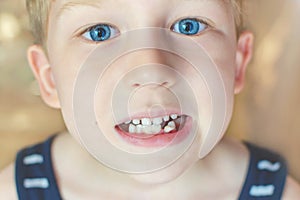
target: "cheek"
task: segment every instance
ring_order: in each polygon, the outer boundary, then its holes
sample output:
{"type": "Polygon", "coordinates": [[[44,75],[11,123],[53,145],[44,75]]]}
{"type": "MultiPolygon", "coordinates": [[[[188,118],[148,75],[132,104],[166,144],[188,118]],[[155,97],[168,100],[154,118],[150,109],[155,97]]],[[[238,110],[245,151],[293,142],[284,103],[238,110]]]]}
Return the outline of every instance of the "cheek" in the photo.
{"type": "Polygon", "coordinates": [[[210,131],[205,140],[202,141],[200,156],[201,158],[206,156],[211,150],[214,146],[223,136],[228,126],[231,119],[233,107],[234,99],[235,70],[236,66],[235,60],[236,54],[236,41],[234,37],[229,37],[224,34],[214,33],[215,34],[204,35],[197,40],[198,44],[200,44],[203,48],[214,64],[222,80],[221,80],[224,88],[225,100],[224,104],[225,108],[225,112],[224,121],[222,128],[218,132],[212,133],[210,131]]]}
{"type": "Polygon", "coordinates": [[[55,81],[57,90],[60,98],[61,104],[67,107],[69,103],[70,104],[73,91],[77,76],[81,68],[85,63],[86,59],[92,50],[91,46],[85,45],[85,46],[75,42],[68,42],[67,40],[63,42],[63,38],[58,37],[54,34],[48,38],[48,49],[49,61],[52,68],[53,74],[55,81]]]}
{"type": "MultiPolygon", "coordinates": [[[[52,68],[53,75],[61,107],[61,110],[64,120],[69,132],[79,141],[80,141],[77,135],[76,125],[74,121],[73,98],[73,94],[74,88],[77,78],[77,76],[81,68],[84,63],[84,58],[85,54],[88,55],[88,53],[83,53],[78,50],[76,52],[76,48],[63,48],[63,46],[52,46],[49,50],[49,61],[52,68]]],[[[81,101],[84,102],[86,101],[83,95],[81,101]]]]}
{"type": "Polygon", "coordinates": [[[218,70],[222,78],[222,80],[224,84],[224,88],[227,100],[227,113],[225,126],[227,126],[231,118],[232,111],[233,107],[234,97],[235,73],[236,67],[236,43],[234,38],[229,38],[215,37],[212,43],[208,43],[205,47],[209,55],[217,67],[218,70]]]}
{"type": "MultiPolygon", "coordinates": [[[[67,55],[65,60],[60,60],[60,61],[55,59],[55,55],[51,55],[54,57],[52,57],[53,59],[50,58],[53,74],[55,81],[56,86],[62,106],[63,107],[69,103],[65,102],[72,94],[72,89],[74,85],[74,81],[76,76],[78,66],[74,66],[75,63],[69,62],[70,58],[69,59],[67,55]]],[[[71,61],[75,61],[77,60],[73,60],[71,61]]]]}
{"type": "Polygon", "coordinates": [[[219,33],[214,33],[207,36],[205,36],[198,40],[197,42],[201,45],[217,68],[224,82],[226,91],[228,94],[233,93],[235,79],[236,61],[236,41],[235,37],[231,36],[234,35],[229,36],[219,33]]]}

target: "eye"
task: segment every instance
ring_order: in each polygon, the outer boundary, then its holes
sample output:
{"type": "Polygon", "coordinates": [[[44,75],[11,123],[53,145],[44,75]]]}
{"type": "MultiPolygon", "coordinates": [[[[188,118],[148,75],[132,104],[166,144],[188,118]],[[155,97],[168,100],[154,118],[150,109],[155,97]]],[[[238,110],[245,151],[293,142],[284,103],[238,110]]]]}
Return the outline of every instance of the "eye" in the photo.
{"type": "Polygon", "coordinates": [[[115,28],[109,25],[105,24],[99,24],[92,27],[91,27],[85,31],[82,35],[85,39],[96,42],[100,42],[105,41],[114,37],[118,34],[118,30],[115,28]]]}
{"type": "Polygon", "coordinates": [[[190,35],[194,35],[198,34],[206,29],[207,29],[208,25],[207,23],[198,19],[191,18],[187,18],[176,22],[172,27],[171,29],[175,32],[181,34],[190,35]]]}

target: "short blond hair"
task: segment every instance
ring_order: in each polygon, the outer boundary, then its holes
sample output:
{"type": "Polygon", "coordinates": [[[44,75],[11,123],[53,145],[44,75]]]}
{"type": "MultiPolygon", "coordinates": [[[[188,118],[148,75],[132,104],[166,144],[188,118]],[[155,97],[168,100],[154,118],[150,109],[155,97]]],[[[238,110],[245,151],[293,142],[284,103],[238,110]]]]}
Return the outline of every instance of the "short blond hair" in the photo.
{"type": "Polygon", "coordinates": [[[45,45],[46,43],[47,34],[48,26],[48,17],[52,0],[26,0],[26,5],[29,17],[30,27],[31,30],[34,37],[34,40],[35,44],[45,45]]]}
{"type": "MultiPolygon", "coordinates": [[[[30,27],[33,35],[35,44],[37,44],[45,46],[46,44],[47,33],[48,25],[48,18],[52,0],[26,0],[26,5],[29,16],[30,23],[30,27]]],[[[231,4],[233,5],[234,11],[235,21],[238,35],[243,29],[243,20],[242,11],[243,5],[242,5],[244,0],[230,0],[231,4]]]]}
{"type": "Polygon", "coordinates": [[[244,18],[243,14],[244,14],[243,10],[244,6],[243,3],[246,1],[244,0],[230,0],[231,4],[233,5],[234,13],[235,20],[237,33],[238,35],[243,31],[245,27],[244,26],[244,21],[243,17],[244,18]]]}

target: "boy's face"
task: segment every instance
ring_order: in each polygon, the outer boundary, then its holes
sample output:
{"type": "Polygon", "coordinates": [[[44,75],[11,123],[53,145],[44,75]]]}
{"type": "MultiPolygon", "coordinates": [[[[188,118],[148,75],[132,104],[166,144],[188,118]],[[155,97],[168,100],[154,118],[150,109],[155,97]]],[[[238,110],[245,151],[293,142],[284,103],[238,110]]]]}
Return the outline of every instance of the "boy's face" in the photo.
{"type": "Polygon", "coordinates": [[[80,101],[74,100],[78,79],[84,67],[91,71],[86,75],[87,81],[91,80],[93,75],[99,75],[93,96],[92,106],[96,121],[90,122],[99,126],[100,132],[114,147],[130,152],[139,153],[146,153],[157,151],[171,142],[178,135],[182,134],[184,138],[179,140],[169,147],[179,151],[188,135],[193,135],[192,139],[180,158],[159,173],[164,173],[164,181],[177,177],[193,163],[206,155],[222,137],[230,121],[234,94],[240,91],[243,85],[245,69],[251,57],[252,37],[251,33],[244,33],[237,40],[233,11],[229,1],[214,0],[108,0],[80,1],[72,0],[57,0],[52,5],[49,17],[47,45],[48,54],[47,58],[41,48],[34,46],[29,49],[29,59],[34,72],[40,84],[43,98],[50,106],[61,108],[65,122],[71,134],[83,144],[92,155],[102,155],[100,144],[90,133],[79,130],[78,123],[82,120],[74,117],[75,101],[81,103],[81,108],[88,108],[88,96],[81,96],[80,101]],[[191,55],[199,50],[198,62],[206,63],[206,68],[190,64],[197,61],[184,60],[175,54],[155,48],[147,49],[139,49],[121,56],[105,67],[98,64],[113,53],[121,48],[120,44],[126,46],[125,38],[132,38],[128,32],[138,29],[137,36],[145,35],[145,40],[162,43],[165,39],[159,38],[169,34],[175,44],[168,44],[172,52],[177,50],[173,47],[190,38],[200,47],[192,50],[191,55]],[[216,133],[210,133],[216,109],[211,89],[215,86],[207,84],[207,78],[202,76],[209,67],[219,76],[209,78],[215,79],[216,88],[221,81],[224,101],[220,102],[224,106],[223,127],[216,133]],[[158,124],[150,130],[146,128],[147,120],[140,120],[139,132],[134,120],[127,124],[127,120],[148,118],[154,123],[153,119],[158,117],[158,124]],[[178,114],[174,129],[168,124],[171,120],[159,123],[165,115],[178,114]],[[152,35],[150,27],[165,28],[165,32],[155,31],[152,35]],[[124,107],[126,111],[118,112],[124,107]]]}

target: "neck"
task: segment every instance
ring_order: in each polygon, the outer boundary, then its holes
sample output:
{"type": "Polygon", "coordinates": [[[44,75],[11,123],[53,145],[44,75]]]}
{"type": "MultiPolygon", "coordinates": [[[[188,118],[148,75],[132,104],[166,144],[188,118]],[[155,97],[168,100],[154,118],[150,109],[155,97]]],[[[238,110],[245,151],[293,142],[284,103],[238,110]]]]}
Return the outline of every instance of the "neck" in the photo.
{"type": "Polygon", "coordinates": [[[139,175],[132,175],[121,173],[106,167],[93,158],[68,134],[61,134],[55,140],[52,148],[54,169],[56,173],[58,184],[63,196],[69,196],[71,200],[71,193],[75,195],[74,191],[68,188],[80,188],[80,193],[94,193],[92,191],[99,192],[99,187],[101,191],[111,191],[111,188],[116,191],[123,192],[125,196],[131,194],[174,194],[174,188],[182,188],[181,192],[185,188],[188,192],[193,191],[197,191],[202,194],[212,191],[216,184],[216,180],[223,180],[218,183],[230,185],[234,182],[238,183],[237,188],[242,184],[244,176],[237,176],[236,174],[243,174],[247,166],[247,161],[248,157],[245,157],[245,149],[235,143],[227,141],[223,142],[215,148],[215,150],[202,160],[195,160],[191,166],[188,166],[186,171],[175,172],[181,176],[175,177],[168,173],[169,171],[173,172],[177,170],[176,166],[172,166],[167,168],[154,173],[139,175]],[[241,152],[238,156],[232,157],[231,151],[241,152]],[[242,168],[235,166],[237,161],[245,166],[242,168]],[[62,155],[60,147],[64,147],[64,152],[62,155]],[[241,163],[241,159],[246,161],[241,163]],[[221,165],[224,169],[220,169],[221,165]],[[227,170],[225,174],[223,170],[227,170]]]}

